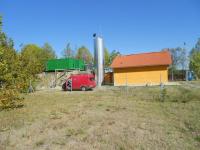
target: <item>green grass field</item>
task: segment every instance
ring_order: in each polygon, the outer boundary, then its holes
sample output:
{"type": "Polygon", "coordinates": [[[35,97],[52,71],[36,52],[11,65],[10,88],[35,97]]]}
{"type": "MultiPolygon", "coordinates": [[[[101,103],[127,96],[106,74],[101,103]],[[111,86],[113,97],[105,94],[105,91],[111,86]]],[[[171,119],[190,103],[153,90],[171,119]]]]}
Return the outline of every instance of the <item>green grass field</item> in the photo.
{"type": "Polygon", "coordinates": [[[163,149],[198,150],[200,146],[200,95],[199,88],[192,88],[186,85],[181,86],[167,86],[162,101],[160,97],[160,87],[153,87],[105,87],[91,91],[83,92],[79,91],[69,92],[65,92],[57,90],[39,91],[25,96],[24,107],[8,111],[4,110],[0,112],[0,149],[17,150],[45,149],[47,150],[70,149],[84,150],[93,149],[115,149],[119,150],[138,149],[146,149],[159,150],[163,149]]]}

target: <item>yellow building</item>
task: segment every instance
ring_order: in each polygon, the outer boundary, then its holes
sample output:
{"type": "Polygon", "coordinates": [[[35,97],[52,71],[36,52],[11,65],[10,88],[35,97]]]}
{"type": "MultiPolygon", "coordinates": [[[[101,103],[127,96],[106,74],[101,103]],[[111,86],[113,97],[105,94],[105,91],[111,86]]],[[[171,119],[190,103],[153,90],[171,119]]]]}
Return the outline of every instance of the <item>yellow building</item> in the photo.
{"type": "Polygon", "coordinates": [[[159,52],[146,53],[129,55],[122,56],[118,56],[114,59],[112,64],[110,65],[113,69],[114,81],[114,85],[116,86],[131,85],[147,85],[145,84],[156,85],[162,83],[167,83],[168,81],[168,68],[169,66],[172,62],[170,53],[166,50],[159,52]]]}

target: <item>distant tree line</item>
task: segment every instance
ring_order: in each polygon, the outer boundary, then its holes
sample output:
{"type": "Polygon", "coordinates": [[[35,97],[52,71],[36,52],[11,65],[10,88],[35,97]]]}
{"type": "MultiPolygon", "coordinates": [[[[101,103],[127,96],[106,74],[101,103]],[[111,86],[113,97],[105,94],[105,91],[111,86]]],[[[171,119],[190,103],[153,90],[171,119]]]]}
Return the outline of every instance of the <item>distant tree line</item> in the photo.
{"type": "MultiPolygon", "coordinates": [[[[65,49],[63,50],[62,55],[65,58],[75,58],[84,60],[86,64],[90,64],[93,63],[94,59],[93,55],[91,54],[89,49],[87,47],[83,46],[79,47],[78,49],[72,50],[70,43],[67,43],[67,45],[65,49]]],[[[105,67],[109,67],[115,57],[120,54],[120,52],[115,50],[114,50],[110,53],[108,49],[106,48],[104,48],[104,58],[105,62],[104,63],[105,67]]]]}
{"type": "Polygon", "coordinates": [[[185,70],[189,70],[194,72],[196,78],[199,79],[200,77],[200,37],[197,42],[193,48],[191,49],[189,53],[186,52],[186,48],[179,47],[175,48],[172,48],[168,50],[171,52],[172,58],[172,65],[171,65],[169,70],[171,75],[171,79],[174,80],[174,74],[180,73],[185,74],[185,70]]]}

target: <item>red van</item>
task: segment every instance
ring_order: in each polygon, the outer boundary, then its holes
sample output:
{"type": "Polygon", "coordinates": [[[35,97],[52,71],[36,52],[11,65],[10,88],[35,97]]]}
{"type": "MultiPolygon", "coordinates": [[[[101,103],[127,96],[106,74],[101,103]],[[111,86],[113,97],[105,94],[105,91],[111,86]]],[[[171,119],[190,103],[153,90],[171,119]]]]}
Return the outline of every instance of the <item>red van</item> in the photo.
{"type": "Polygon", "coordinates": [[[74,90],[80,90],[84,91],[92,89],[96,87],[96,85],[95,78],[93,74],[78,74],[74,75],[71,75],[62,86],[63,90],[69,90],[67,91],[74,90]]]}

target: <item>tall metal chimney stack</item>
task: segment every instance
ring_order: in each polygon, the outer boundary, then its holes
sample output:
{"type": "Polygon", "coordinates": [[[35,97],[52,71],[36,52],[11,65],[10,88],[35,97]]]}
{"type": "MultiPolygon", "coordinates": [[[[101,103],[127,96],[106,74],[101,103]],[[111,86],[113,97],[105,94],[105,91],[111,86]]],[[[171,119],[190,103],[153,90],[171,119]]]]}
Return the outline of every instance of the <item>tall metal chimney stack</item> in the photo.
{"type": "Polygon", "coordinates": [[[96,81],[98,86],[101,86],[104,79],[104,51],[103,38],[95,34],[93,35],[94,39],[94,59],[95,71],[95,75],[96,81]]]}

